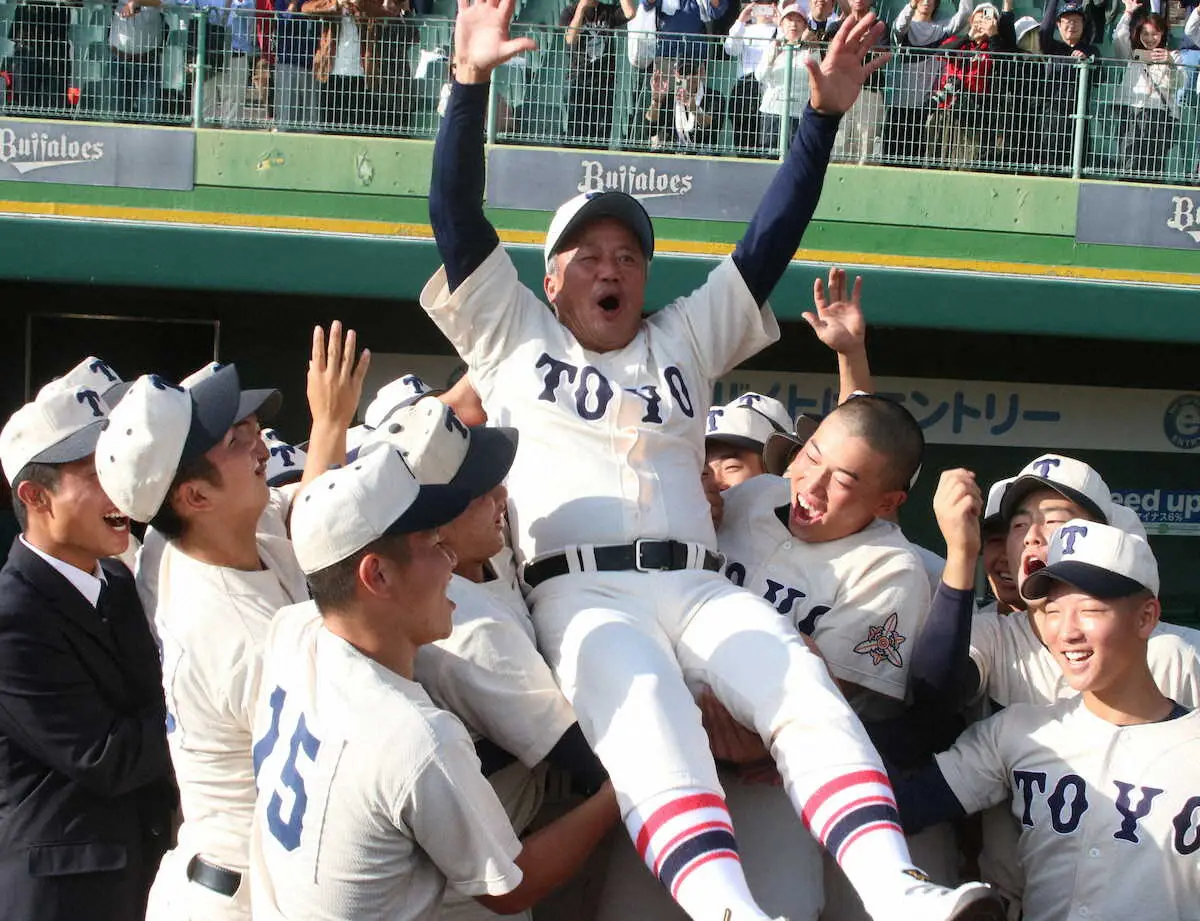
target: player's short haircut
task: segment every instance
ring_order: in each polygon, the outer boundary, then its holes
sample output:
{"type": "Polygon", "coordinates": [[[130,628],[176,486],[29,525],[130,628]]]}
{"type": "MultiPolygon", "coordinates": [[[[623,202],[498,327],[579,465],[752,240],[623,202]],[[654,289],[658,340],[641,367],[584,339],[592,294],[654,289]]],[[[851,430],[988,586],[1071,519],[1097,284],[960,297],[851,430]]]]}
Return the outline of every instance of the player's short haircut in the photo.
{"type": "Polygon", "coordinates": [[[888,461],[884,484],[888,490],[901,490],[907,492],[922,462],[925,443],[921,428],[911,413],[894,401],[875,395],[862,395],[853,397],[835,409],[829,416],[836,416],[851,434],[864,439],[873,451],[885,457],[888,461]]]}
{"type": "Polygon", "coordinates": [[[345,559],[308,575],[307,580],[310,593],[319,610],[323,613],[347,607],[354,600],[358,579],[358,568],[363,558],[370,553],[388,557],[399,565],[405,565],[411,557],[408,535],[391,535],[379,538],[345,559]]]}
{"type": "Polygon", "coordinates": [[[169,488],[162,506],[149,523],[168,540],[173,540],[183,536],[185,529],[185,522],[173,507],[172,500],[176,492],[184,483],[199,479],[218,487],[222,485],[220,472],[206,455],[201,455],[184,463],[177,472],[169,488]]]}
{"type": "Polygon", "coordinates": [[[57,489],[61,480],[61,465],[32,462],[27,464],[19,471],[12,484],[12,502],[13,510],[21,532],[25,532],[28,526],[28,510],[24,503],[18,496],[18,488],[22,482],[32,482],[42,487],[50,493],[54,493],[57,489]]]}

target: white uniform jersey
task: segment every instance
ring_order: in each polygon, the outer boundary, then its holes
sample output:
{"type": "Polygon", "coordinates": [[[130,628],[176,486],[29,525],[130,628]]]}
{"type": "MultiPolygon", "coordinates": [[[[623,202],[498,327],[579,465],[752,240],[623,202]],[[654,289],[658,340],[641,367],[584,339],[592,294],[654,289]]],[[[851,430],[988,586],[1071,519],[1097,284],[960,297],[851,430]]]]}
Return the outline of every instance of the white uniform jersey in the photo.
{"type": "MultiPolygon", "coordinates": [[[[148,616],[152,618],[157,602],[158,570],[167,541],[155,528],[149,526],[144,535],[144,544],[138,549],[135,570],[139,597],[148,616]]],[[[291,539],[287,528],[287,519],[295,492],[298,488],[298,483],[281,488],[271,487],[266,506],[256,526],[256,532],[285,540],[291,539]]]]}
{"type": "MultiPolygon", "coordinates": [[[[815,641],[835,677],[901,703],[906,698],[908,665],[912,648],[930,610],[929,582],[919,558],[896,525],[877,519],[853,536],[821,543],[807,543],[794,538],[776,512],[790,504],[790,486],[784,478],[762,475],[724,491],[725,513],[718,537],[720,550],[726,557],[726,576],[761,596],[815,641]]],[[[851,696],[850,705],[863,716],[890,715],[876,712],[881,701],[851,696]]]]}
{"type": "MultiPolygon", "coordinates": [[[[1016,703],[1047,704],[1074,695],[1053,656],[1036,635],[1028,612],[1015,611],[1006,615],[980,612],[973,618],[970,655],[980,674],[980,695],[1003,707],[1016,703]]],[[[1160,692],[1188,708],[1200,707],[1200,659],[1198,655],[1200,631],[1169,624],[1159,624],[1147,644],[1147,658],[1160,692]]]]}
{"type": "Polygon", "coordinates": [[[503,770],[489,777],[516,831],[523,831],[541,801],[534,770],[575,721],[574,713],[560,691],[551,670],[536,648],[531,624],[522,597],[515,588],[497,581],[480,585],[456,575],[451,580],[447,594],[456,605],[451,636],[417,650],[414,676],[438,706],[458,716],[476,741],[482,736],[518,759],[524,770],[503,770]]]}
{"type": "Polygon", "coordinates": [[[502,247],[497,247],[465,282],[450,294],[443,269],[425,286],[420,302],[466,362],[492,423],[518,428],[523,443],[507,481],[513,499],[509,516],[520,562],[577,545],[627,543],[637,538],[670,538],[715,546],[712,522],[699,475],[704,459],[704,428],[714,380],[779,337],[778,325],[768,306],[759,308],[732,260],[724,260],[697,291],[678,299],[645,320],[633,341],[622,349],[598,354],[584,349],[545,304],[519,282],[515,267],[502,247]]]}
{"type": "Polygon", "coordinates": [[[436,918],[447,882],[468,895],[502,895],[516,888],[523,877],[513,861],[522,849],[492,789],[482,777],[471,740],[458,718],[435,707],[421,687],[373,661],[324,628],[314,603],[309,602],[280,611],[269,633],[263,664],[263,691],[256,710],[254,754],[259,792],[255,810],[251,886],[255,921],[329,921],[353,918],[419,921],[436,918]]]}
{"type": "Polygon", "coordinates": [[[257,544],[265,570],[248,572],[204,564],[166,543],[158,568],[156,623],[162,649],[164,689],[168,714],[168,739],[185,821],[179,831],[177,848],[188,857],[197,853],[218,866],[245,873],[249,865],[249,841],[255,794],[251,754],[253,713],[257,695],[262,647],[272,618],[281,607],[307,599],[307,588],[290,543],[260,534],[257,544]]]}
{"type": "Polygon", "coordinates": [[[1099,719],[1077,698],[1042,707],[1017,705],[967,730],[951,750],[937,755],[937,764],[955,796],[969,813],[1002,803],[1011,795],[1011,812],[1020,826],[1019,859],[1025,874],[1024,921],[1114,921],[1135,918],[1197,921],[1200,911],[1200,710],[1160,723],[1120,727],[1099,719]]]}
{"type": "Polygon", "coordinates": [[[919,557],[926,573],[930,586],[931,600],[938,587],[941,583],[946,561],[943,557],[928,549],[919,545],[911,544],[912,549],[919,557]]]}

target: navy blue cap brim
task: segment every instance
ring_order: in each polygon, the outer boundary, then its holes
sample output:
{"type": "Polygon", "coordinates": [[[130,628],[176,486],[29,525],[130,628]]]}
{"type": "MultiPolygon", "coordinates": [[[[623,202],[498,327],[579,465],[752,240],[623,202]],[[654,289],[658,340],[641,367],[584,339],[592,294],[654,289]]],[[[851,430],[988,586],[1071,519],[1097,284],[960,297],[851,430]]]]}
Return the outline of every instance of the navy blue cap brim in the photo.
{"type": "Polygon", "coordinates": [[[746,436],[716,432],[705,436],[706,445],[713,443],[727,444],[740,449],[749,450],[761,454],[765,449],[765,443],[746,436]]]}
{"type": "Polygon", "coordinates": [[[242,393],[236,369],[233,365],[225,365],[207,378],[196,383],[188,389],[193,405],[191,424],[180,459],[181,464],[202,455],[220,442],[228,431],[241,418],[239,414],[242,393]]]}
{"type": "Polygon", "coordinates": [[[449,523],[462,514],[473,498],[466,490],[447,484],[420,486],[416,498],[403,514],[385,530],[384,536],[411,534],[434,529],[449,523]]]}
{"type": "Polygon", "coordinates": [[[28,463],[61,464],[69,463],[83,459],[95,453],[97,443],[101,433],[107,424],[107,419],[101,418],[94,421],[29,459],[28,463]]]}
{"type": "Polygon", "coordinates": [[[1000,516],[1006,522],[1010,521],[1022,501],[1031,493],[1043,488],[1052,490],[1084,509],[1098,521],[1107,524],[1108,517],[1091,498],[1073,488],[1036,475],[1028,474],[1015,479],[1008,487],[1001,500],[1000,516]]]}
{"type": "Polygon", "coordinates": [[[644,207],[633,197],[621,191],[606,191],[594,195],[569,221],[553,245],[552,254],[559,252],[579,230],[588,224],[602,218],[612,218],[623,224],[633,232],[647,260],[653,259],[655,245],[655,236],[652,222],[644,207]]]}
{"type": "Polygon", "coordinates": [[[464,490],[474,499],[486,494],[505,480],[514,461],[519,439],[517,430],[512,428],[472,426],[470,430],[470,442],[467,453],[458,471],[450,481],[450,485],[464,490]]]}
{"type": "Polygon", "coordinates": [[[304,472],[302,467],[301,468],[289,469],[273,477],[268,479],[268,486],[276,488],[292,484],[301,480],[304,472]]]}
{"type": "Polygon", "coordinates": [[[1030,600],[1036,600],[1048,596],[1054,582],[1063,583],[1077,588],[1089,596],[1102,600],[1124,598],[1146,591],[1147,587],[1130,578],[1095,565],[1080,561],[1062,561],[1035,571],[1021,584],[1021,595],[1030,600]]]}
{"type": "Polygon", "coordinates": [[[255,389],[242,391],[239,402],[236,421],[241,421],[255,414],[260,424],[268,422],[278,414],[282,404],[282,395],[278,390],[268,389],[255,389]]]}

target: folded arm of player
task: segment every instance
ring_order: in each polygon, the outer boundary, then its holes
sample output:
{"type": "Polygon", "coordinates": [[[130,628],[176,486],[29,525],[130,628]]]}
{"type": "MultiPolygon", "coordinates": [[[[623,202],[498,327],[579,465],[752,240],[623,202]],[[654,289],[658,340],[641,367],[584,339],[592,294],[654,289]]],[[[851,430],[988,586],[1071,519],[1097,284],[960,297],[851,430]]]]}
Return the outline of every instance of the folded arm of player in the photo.
{"type": "Polygon", "coordinates": [[[559,819],[523,840],[523,849],[514,861],[522,872],[522,881],[516,888],[503,895],[482,895],[475,898],[481,905],[498,914],[517,914],[530,908],[577,873],[593,850],[620,818],[615,795],[610,784],[606,782],[597,793],[559,819]]]}

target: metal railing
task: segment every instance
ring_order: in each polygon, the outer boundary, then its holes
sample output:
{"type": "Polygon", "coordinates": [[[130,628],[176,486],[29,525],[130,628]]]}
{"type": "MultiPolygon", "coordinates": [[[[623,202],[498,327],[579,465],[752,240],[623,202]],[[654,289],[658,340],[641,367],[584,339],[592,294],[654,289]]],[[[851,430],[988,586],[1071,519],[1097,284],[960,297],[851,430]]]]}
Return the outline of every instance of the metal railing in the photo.
{"type": "MultiPolygon", "coordinates": [[[[453,22],[427,18],[256,12],[248,0],[207,8],[173,5],[133,7],[134,0],[87,3],[0,2],[0,69],[4,76],[4,115],[422,138],[434,137],[449,83],[453,22]]],[[[840,128],[833,159],[857,163],[1163,182],[1196,181],[1200,157],[1200,89],[1196,66],[901,48],[868,85],[840,128]]],[[[702,36],[659,37],[656,56],[643,69],[630,65],[626,30],[583,29],[571,36],[565,28],[517,25],[513,32],[535,37],[538,49],[505,64],[494,76],[488,123],[489,141],[506,143],[765,158],[780,158],[809,94],[804,59],[822,56],[822,46],[702,36]]]]}

